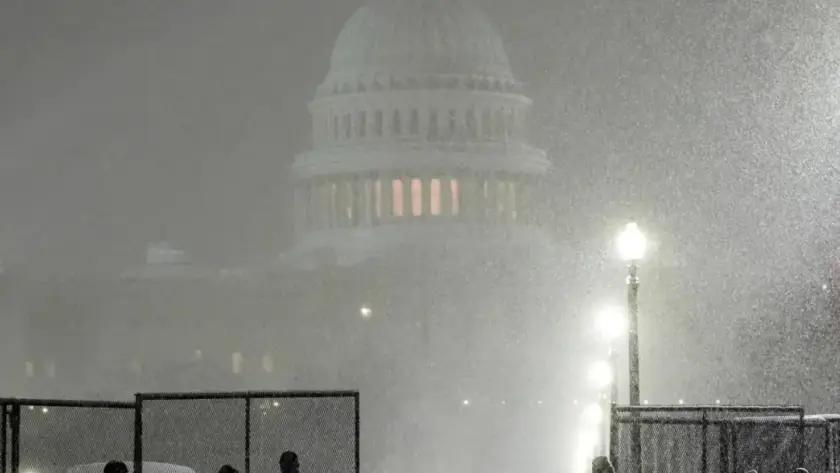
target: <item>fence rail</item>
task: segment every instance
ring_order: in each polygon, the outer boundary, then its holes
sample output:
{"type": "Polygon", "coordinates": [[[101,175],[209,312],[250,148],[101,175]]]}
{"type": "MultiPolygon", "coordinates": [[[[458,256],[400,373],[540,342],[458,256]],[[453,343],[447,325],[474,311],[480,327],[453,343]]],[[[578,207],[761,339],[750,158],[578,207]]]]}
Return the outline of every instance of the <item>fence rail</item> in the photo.
{"type": "Polygon", "coordinates": [[[0,473],[65,473],[74,466],[118,460],[133,464],[135,473],[143,473],[143,466],[155,462],[187,466],[199,473],[214,473],[222,464],[231,464],[247,473],[274,471],[282,450],[295,450],[307,468],[325,473],[359,473],[359,393],[355,391],[248,391],[243,392],[184,393],[143,393],[137,395],[134,402],[108,402],[65,400],[0,398],[0,473]]]}

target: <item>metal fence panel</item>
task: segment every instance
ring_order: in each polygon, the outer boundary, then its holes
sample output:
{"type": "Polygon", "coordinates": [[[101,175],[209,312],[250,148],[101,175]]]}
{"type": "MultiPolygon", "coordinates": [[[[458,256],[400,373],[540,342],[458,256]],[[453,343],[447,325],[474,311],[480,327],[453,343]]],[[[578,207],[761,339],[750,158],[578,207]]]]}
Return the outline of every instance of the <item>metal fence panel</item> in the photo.
{"type": "Polygon", "coordinates": [[[251,472],[264,473],[278,471],[279,455],[286,450],[295,451],[299,457],[302,470],[323,473],[354,473],[358,446],[356,436],[356,399],[352,397],[309,397],[305,398],[254,398],[251,404],[251,472]]]}
{"type": "Polygon", "coordinates": [[[190,467],[198,473],[214,473],[223,465],[228,464],[240,470],[245,469],[246,445],[245,423],[246,415],[246,399],[226,398],[224,399],[166,399],[144,400],[141,405],[142,423],[142,461],[147,462],[162,462],[190,467]]]}
{"type": "Polygon", "coordinates": [[[24,402],[15,406],[19,410],[17,438],[8,440],[17,443],[17,458],[10,458],[8,471],[22,473],[65,473],[71,467],[84,464],[114,460],[130,461],[133,455],[134,443],[134,411],[130,406],[98,405],[91,403],[84,405],[65,405],[59,402],[39,402],[30,405],[24,402]]]}
{"type": "Polygon", "coordinates": [[[613,456],[618,471],[632,473],[734,473],[755,469],[759,471],[791,471],[804,460],[803,441],[803,409],[796,407],[684,406],[656,406],[628,407],[615,407],[612,432],[617,437],[612,440],[613,456]],[[632,449],[632,432],[635,425],[639,425],[641,445],[641,457],[637,468],[632,449]],[[758,423],[751,421],[760,418],[760,428],[755,428],[758,423]],[[784,422],[772,421],[784,418],[784,422]]]}
{"type": "Polygon", "coordinates": [[[198,473],[214,473],[223,465],[228,464],[244,472],[270,473],[278,470],[279,457],[284,450],[292,450],[298,454],[302,469],[324,473],[358,473],[359,451],[359,401],[357,392],[230,392],[226,393],[194,393],[138,394],[137,403],[140,421],[138,427],[142,432],[136,459],[175,464],[190,467],[198,473]]]}

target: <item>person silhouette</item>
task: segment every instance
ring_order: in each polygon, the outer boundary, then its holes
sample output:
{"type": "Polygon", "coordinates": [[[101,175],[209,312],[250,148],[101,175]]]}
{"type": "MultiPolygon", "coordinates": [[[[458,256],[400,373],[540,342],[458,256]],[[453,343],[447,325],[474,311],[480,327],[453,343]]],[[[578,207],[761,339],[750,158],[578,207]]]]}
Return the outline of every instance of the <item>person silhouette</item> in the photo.
{"type": "Polygon", "coordinates": [[[239,473],[239,471],[230,465],[226,464],[219,469],[218,473],[239,473]]]}
{"type": "Polygon", "coordinates": [[[286,451],[281,454],[279,463],[280,465],[281,473],[299,473],[299,466],[298,456],[295,452],[291,451],[286,451]]]}
{"type": "Polygon", "coordinates": [[[129,473],[128,467],[125,463],[120,461],[113,460],[106,463],[103,469],[103,473],[129,473]]]}

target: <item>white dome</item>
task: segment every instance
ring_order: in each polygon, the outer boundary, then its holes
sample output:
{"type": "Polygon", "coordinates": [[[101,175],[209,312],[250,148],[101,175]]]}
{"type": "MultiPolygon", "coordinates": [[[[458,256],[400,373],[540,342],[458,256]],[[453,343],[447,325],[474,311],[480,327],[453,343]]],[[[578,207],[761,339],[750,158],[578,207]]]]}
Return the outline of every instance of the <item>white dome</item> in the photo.
{"type": "Polygon", "coordinates": [[[338,91],[343,88],[356,89],[358,84],[366,85],[375,81],[383,87],[394,81],[415,80],[422,82],[431,77],[448,79],[463,78],[489,79],[505,84],[515,82],[501,38],[494,26],[483,12],[457,0],[379,0],[362,7],[348,20],[338,38],[331,59],[331,69],[322,87],[323,92],[338,91]]]}

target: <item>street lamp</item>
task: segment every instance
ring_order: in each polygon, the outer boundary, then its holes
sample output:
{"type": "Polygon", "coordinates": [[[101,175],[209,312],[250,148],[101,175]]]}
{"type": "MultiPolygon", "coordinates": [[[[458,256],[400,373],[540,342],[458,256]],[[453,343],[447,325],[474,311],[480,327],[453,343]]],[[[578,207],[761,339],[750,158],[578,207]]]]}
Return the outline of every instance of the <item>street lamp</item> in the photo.
{"type": "Polygon", "coordinates": [[[617,241],[618,251],[621,258],[628,263],[628,309],[629,323],[628,327],[629,337],[629,395],[630,405],[635,406],[640,404],[639,350],[638,343],[638,297],[639,279],[637,275],[637,262],[643,258],[647,245],[646,239],[636,223],[632,222],[627,224],[619,236],[617,241]]]}
{"type": "MultiPolygon", "coordinates": [[[[628,327],[629,389],[630,406],[638,406],[640,402],[640,380],[638,326],[638,297],[639,279],[637,273],[637,262],[642,259],[647,248],[647,239],[635,222],[629,222],[618,237],[617,242],[619,256],[628,263],[628,309],[629,323],[628,327]]],[[[631,442],[632,462],[635,473],[641,473],[641,431],[639,423],[634,423],[631,430],[631,442]]]]}

